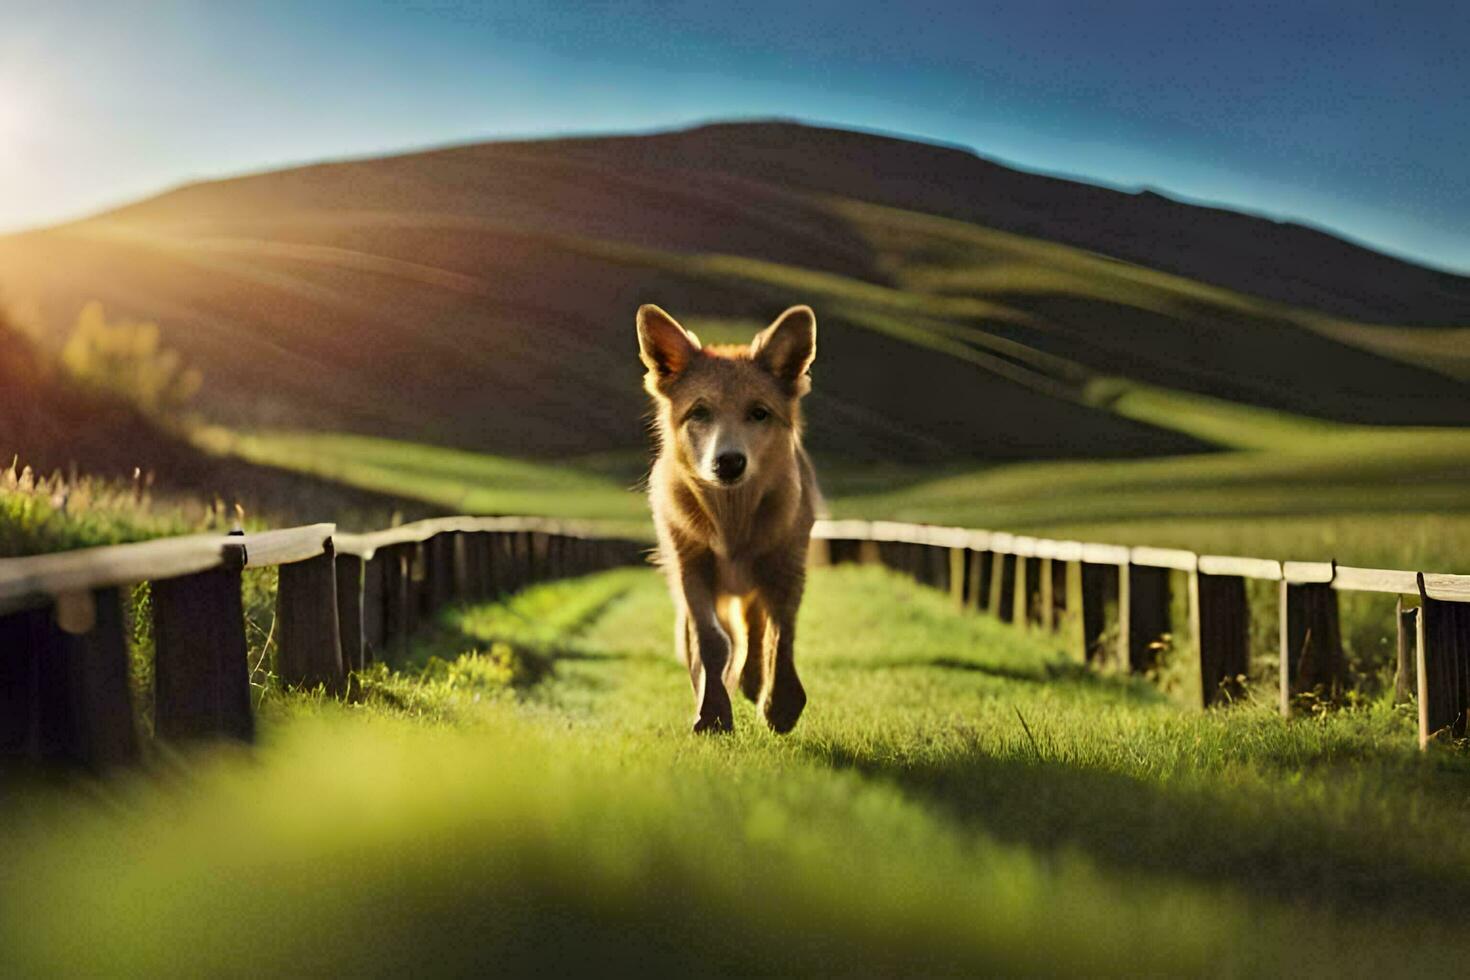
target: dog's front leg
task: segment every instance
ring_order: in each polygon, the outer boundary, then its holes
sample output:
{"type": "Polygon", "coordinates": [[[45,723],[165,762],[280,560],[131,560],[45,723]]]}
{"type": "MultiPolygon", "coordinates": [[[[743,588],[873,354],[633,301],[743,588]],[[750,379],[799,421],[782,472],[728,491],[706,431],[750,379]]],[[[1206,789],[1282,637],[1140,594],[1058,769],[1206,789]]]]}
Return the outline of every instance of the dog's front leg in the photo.
{"type": "Polygon", "coordinates": [[[796,613],[795,608],[774,613],[770,618],[765,639],[767,666],[765,681],[758,707],[770,728],[778,734],[788,733],[794,728],[806,705],[807,697],[796,671],[794,660],[796,613]]]}
{"type": "Polygon", "coordinates": [[[685,569],[681,579],[687,640],[693,643],[688,655],[691,678],[694,684],[697,712],[693,727],[694,732],[733,730],[733,714],[730,698],[722,681],[723,673],[731,655],[730,639],[720,624],[716,611],[712,574],[700,564],[685,569]]]}

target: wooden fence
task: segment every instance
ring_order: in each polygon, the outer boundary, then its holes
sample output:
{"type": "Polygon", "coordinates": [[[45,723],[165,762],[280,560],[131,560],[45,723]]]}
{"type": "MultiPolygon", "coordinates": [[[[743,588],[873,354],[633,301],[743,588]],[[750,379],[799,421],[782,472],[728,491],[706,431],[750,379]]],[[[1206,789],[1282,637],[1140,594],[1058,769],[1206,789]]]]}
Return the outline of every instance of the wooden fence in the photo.
{"type": "Polygon", "coordinates": [[[1420,748],[1441,730],[1464,738],[1470,699],[1470,576],[1341,566],[1333,562],[1297,562],[1197,554],[1189,551],[1056,540],[981,530],[885,522],[823,521],[814,532],[814,562],[876,562],[906,573],[925,584],[950,591],[959,606],[985,611],[1020,628],[1062,633],[1080,660],[1133,672],[1147,671],[1165,634],[1188,642],[1188,657],[1199,666],[1199,702],[1206,707],[1225,697],[1248,669],[1250,617],[1246,581],[1275,582],[1279,597],[1279,703],[1282,716],[1290,716],[1295,695],[1308,690],[1338,691],[1347,680],[1336,596],[1341,591],[1397,595],[1397,695],[1418,700],[1420,748]],[[1182,587],[1186,622],[1174,623],[1174,589],[1182,587]]]}
{"type": "MultiPolygon", "coordinates": [[[[488,599],[536,582],[642,562],[644,543],[600,534],[597,527],[530,518],[446,518],[364,535],[338,533],[332,524],[227,536],[199,535],[0,561],[0,759],[69,762],[97,770],[136,759],[141,749],[131,692],[123,589],[148,581],[154,643],[154,731],[168,741],[222,736],[250,740],[254,730],[241,584],[245,569],[277,567],[275,672],[283,684],[344,694],[349,674],[409,639],[417,624],[448,603],[488,599]]],[[[1247,580],[1273,581],[1279,592],[1280,711],[1288,715],[1298,691],[1339,689],[1347,679],[1336,605],[1339,591],[1397,595],[1398,694],[1418,699],[1420,747],[1441,730],[1463,738],[1470,704],[1470,576],[1195,554],[1188,551],[1055,540],[980,530],[884,522],[820,521],[814,533],[813,561],[879,563],[951,594],[958,606],[987,612],[1022,629],[1055,632],[1087,663],[1135,672],[1148,670],[1164,635],[1186,638],[1200,677],[1199,702],[1206,707],[1219,701],[1249,668],[1247,580]],[[1187,622],[1173,622],[1178,588],[1187,622]]]]}
{"type": "Polygon", "coordinates": [[[339,534],[331,523],[249,534],[188,536],[0,561],[0,761],[63,762],[98,770],[135,760],[141,749],[130,684],[130,662],[123,590],[148,581],[154,643],[153,719],[156,736],[173,741],[220,736],[251,740],[254,730],[242,586],[245,569],[277,567],[275,672],[284,685],[344,693],[348,675],[395,645],[404,644],[418,623],[448,602],[481,600],[516,590],[528,584],[642,561],[643,543],[598,535],[586,526],[529,518],[451,518],[417,523],[368,535],[339,534]]]}

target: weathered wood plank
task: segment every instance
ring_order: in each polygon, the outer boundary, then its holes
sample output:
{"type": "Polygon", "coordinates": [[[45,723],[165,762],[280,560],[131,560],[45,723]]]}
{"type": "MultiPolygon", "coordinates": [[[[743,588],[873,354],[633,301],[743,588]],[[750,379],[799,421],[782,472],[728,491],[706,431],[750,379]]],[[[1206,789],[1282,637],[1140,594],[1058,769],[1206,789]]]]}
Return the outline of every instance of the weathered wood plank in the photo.
{"type": "Polygon", "coordinates": [[[50,605],[55,596],[90,592],[97,589],[127,586],[152,579],[183,576],[221,566],[224,562],[223,551],[229,540],[224,536],[211,534],[179,537],[128,544],[0,560],[0,614],[21,609],[50,605]]]}
{"type": "Polygon", "coordinates": [[[1419,595],[1418,573],[1394,570],[1363,568],[1338,565],[1331,586],[1342,591],[1360,591],[1407,595],[1419,595]]]}
{"type": "Polygon", "coordinates": [[[335,525],[327,523],[261,532],[248,532],[242,536],[231,537],[227,543],[237,545],[243,543],[247,567],[258,568],[294,563],[315,557],[325,551],[335,532],[335,525]]]}
{"type": "Polygon", "coordinates": [[[1286,561],[1282,563],[1282,576],[1285,581],[1295,584],[1331,584],[1335,575],[1335,562],[1318,562],[1286,561]]]}
{"type": "Polygon", "coordinates": [[[1130,561],[1132,565],[1149,568],[1178,570],[1189,572],[1197,569],[1198,556],[1191,551],[1138,546],[1130,549],[1130,561]]]}
{"type": "Polygon", "coordinates": [[[1442,601],[1470,602],[1470,576],[1422,572],[1423,591],[1428,597],[1442,601]]]}
{"type": "Polygon", "coordinates": [[[1273,560],[1244,557],[1208,555],[1200,555],[1198,559],[1198,570],[1202,573],[1217,577],[1248,578],[1273,581],[1280,580],[1282,576],[1281,564],[1273,560]]]}

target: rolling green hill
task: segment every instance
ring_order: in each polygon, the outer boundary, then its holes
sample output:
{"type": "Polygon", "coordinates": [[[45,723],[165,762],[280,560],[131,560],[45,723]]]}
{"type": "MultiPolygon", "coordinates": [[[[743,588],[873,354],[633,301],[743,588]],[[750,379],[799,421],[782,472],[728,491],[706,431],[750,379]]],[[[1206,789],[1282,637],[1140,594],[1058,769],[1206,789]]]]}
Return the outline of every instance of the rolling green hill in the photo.
{"type": "MultiPolygon", "coordinates": [[[[810,405],[811,443],[836,458],[926,466],[1026,459],[1171,455],[1211,449],[1208,439],[1115,410],[1104,379],[1117,377],[1339,421],[1407,425],[1470,425],[1470,384],[1436,354],[1459,323],[1462,281],[1349,247],[1347,268],[1373,267],[1375,300],[1342,275],[1310,272],[1324,253],[1298,254],[1265,222],[1233,215],[1226,224],[1257,229],[1255,260],[1311,282],[1294,299],[1340,290],[1351,302],[1288,307],[1271,282],[1238,274],[1240,237],[1220,239],[1222,286],[1179,276],[1180,263],[1118,245],[1119,227],[1176,230],[1192,215],[1208,229],[1220,214],[1108,191],[1109,207],[1084,221],[1078,207],[1100,189],[1013,172],[950,148],[806,127],[751,123],[643,137],[496,143],[302,168],[192,185],[84,222],[0,240],[0,288],[38,309],[52,344],[59,344],[84,301],[100,299],[110,312],[159,320],[169,343],[205,372],[204,414],[231,427],[336,430],[526,458],[635,452],[646,444],[630,316],[639,302],[656,301],[700,329],[748,335],[790,302],[813,302],[822,325],[816,389],[810,405]],[[1028,213],[1040,214],[1048,191],[1066,233],[1043,223],[1018,234],[1011,192],[1025,185],[1028,213]],[[1343,320],[1343,309],[1380,314],[1385,291],[1402,300],[1403,323],[1441,323],[1433,332],[1387,320],[1343,320]]],[[[1195,235],[1191,264],[1210,251],[1195,235]]]]}

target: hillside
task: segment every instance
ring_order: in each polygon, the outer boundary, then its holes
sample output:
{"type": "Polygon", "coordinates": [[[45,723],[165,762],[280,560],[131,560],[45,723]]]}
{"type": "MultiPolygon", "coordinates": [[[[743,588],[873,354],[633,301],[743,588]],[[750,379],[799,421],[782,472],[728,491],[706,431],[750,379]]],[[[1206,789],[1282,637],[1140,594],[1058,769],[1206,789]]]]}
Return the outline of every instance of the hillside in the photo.
{"type": "MultiPolygon", "coordinates": [[[[77,474],[89,485],[83,497],[111,496],[113,487],[123,487],[130,496],[138,490],[145,513],[152,498],[164,498],[157,515],[171,532],[192,526],[216,499],[225,506],[239,501],[252,516],[280,523],[315,521],[329,514],[346,527],[383,527],[395,513],[410,519],[442,513],[438,506],[294,471],[265,462],[253,463],[204,451],[114,395],[79,384],[8,321],[0,309],[0,474],[29,467],[39,478],[60,474],[58,506],[64,511],[77,474]],[[101,489],[89,482],[100,478],[101,489]]],[[[16,540],[13,526],[0,536],[0,554],[16,540]]],[[[138,532],[159,530],[147,524],[138,532]]]]}
{"type": "Polygon", "coordinates": [[[1465,282],[1333,241],[1325,252],[1265,232],[1281,226],[1234,214],[1218,220],[1249,225],[1252,260],[1318,292],[1283,293],[1264,279],[1233,275],[1240,236],[1211,238],[1209,213],[1168,202],[1176,226],[1140,231],[1159,207],[1153,199],[1018,173],[948,147],[783,124],[735,124],[650,136],[485,144],[387,158],[318,165],[193,185],[59,229],[0,238],[0,287],[36,305],[57,344],[86,300],[100,299],[111,313],[151,318],[207,379],[201,407],[214,420],[242,427],[314,428],[379,435],[507,455],[553,457],[639,450],[645,443],[630,311],[655,300],[707,336],[746,337],[791,301],[813,302],[822,326],[816,390],[810,405],[811,441],[833,455],[914,463],[1171,454],[1208,448],[1199,438],[1113,412],[1104,379],[1120,377],[1347,422],[1470,425],[1470,386],[1431,352],[1454,326],[1431,330],[1425,347],[1406,323],[1464,324],[1465,282]],[[1132,256],[1139,264],[1100,257],[1124,224],[1169,253],[1132,256]],[[1206,256],[1231,289],[1175,275],[1186,256],[1206,256]],[[1054,222],[1027,225],[1012,213],[1023,204],[1054,222]],[[1382,316],[1397,308],[1389,322],[1343,320],[1342,311],[1382,316]],[[1197,248],[1179,237],[1195,227],[1197,248]]]}

